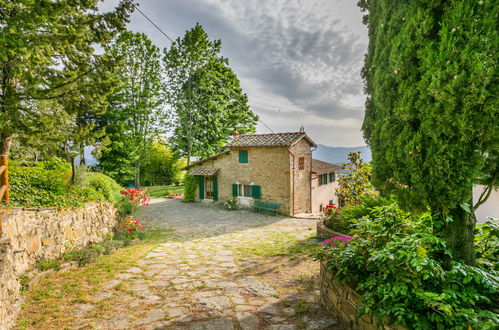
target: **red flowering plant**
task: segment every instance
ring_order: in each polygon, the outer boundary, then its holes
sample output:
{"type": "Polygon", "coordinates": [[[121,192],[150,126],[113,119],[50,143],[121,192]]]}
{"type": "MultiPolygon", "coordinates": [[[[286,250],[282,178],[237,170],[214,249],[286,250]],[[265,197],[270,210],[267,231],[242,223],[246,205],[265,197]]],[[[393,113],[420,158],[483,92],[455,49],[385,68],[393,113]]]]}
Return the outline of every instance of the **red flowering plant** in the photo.
{"type": "Polygon", "coordinates": [[[149,197],[147,192],[143,189],[139,189],[132,187],[127,189],[121,190],[120,193],[123,197],[120,200],[117,205],[118,206],[119,212],[122,217],[132,215],[136,212],[139,207],[149,205],[149,197]]]}
{"type": "Polygon", "coordinates": [[[347,228],[341,223],[340,218],[340,210],[337,205],[333,203],[330,203],[323,207],[322,217],[324,221],[324,224],[329,228],[340,233],[347,232],[347,228]]]}
{"type": "Polygon", "coordinates": [[[140,221],[136,219],[132,216],[127,216],[126,218],[122,219],[121,226],[122,235],[123,235],[130,238],[135,238],[139,237],[139,233],[144,230],[144,224],[140,221]]]}
{"type": "Polygon", "coordinates": [[[183,194],[181,193],[175,193],[171,194],[168,194],[167,197],[174,198],[182,198],[183,196],[183,194]]]}
{"type": "Polygon", "coordinates": [[[125,189],[120,191],[120,194],[126,196],[125,198],[128,198],[129,201],[135,203],[140,206],[140,205],[147,206],[149,202],[149,200],[148,193],[143,189],[138,189],[134,187],[130,187],[132,188],[125,189]]]}
{"type": "Polygon", "coordinates": [[[323,217],[328,219],[334,216],[340,215],[339,214],[339,209],[334,203],[330,203],[324,207],[323,208],[323,217]]]}

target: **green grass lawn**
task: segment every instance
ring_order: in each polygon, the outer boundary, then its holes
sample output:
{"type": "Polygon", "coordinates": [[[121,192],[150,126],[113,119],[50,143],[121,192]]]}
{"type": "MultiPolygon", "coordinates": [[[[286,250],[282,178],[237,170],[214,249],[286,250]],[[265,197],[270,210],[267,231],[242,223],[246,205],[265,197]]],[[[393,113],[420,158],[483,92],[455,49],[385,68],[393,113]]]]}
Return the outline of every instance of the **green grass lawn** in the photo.
{"type": "Polygon", "coordinates": [[[166,194],[167,189],[170,194],[179,193],[183,193],[184,191],[184,186],[182,185],[177,186],[173,185],[165,185],[163,186],[156,186],[142,187],[148,192],[150,197],[162,197],[166,195],[166,194]]]}

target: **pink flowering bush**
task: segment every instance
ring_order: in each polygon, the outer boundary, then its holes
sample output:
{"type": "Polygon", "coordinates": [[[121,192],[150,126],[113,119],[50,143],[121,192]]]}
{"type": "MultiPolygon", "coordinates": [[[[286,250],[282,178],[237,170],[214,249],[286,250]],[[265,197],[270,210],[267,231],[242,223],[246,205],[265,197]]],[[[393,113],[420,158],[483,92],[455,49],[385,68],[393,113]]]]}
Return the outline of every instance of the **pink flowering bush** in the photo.
{"type": "Polygon", "coordinates": [[[363,206],[368,212],[350,227],[351,237],[341,235],[325,240],[316,256],[338,281],[347,284],[362,295],[357,316],[372,315],[378,326],[383,322],[412,329],[495,329],[499,323],[499,314],[496,312],[499,300],[499,281],[496,273],[455,261],[447,266],[444,257],[450,253],[442,239],[433,233],[432,227],[427,225],[433,222],[431,213],[415,214],[408,213],[400,209],[396,203],[385,206],[363,206]]]}
{"type": "Polygon", "coordinates": [[[329,245],[335,246],[343,244],[345,244],[349,241],[352,240],[352,237],[348,236],[340,235],[325,240],[321,243],[322,247],[331,246],[329,245]]]}

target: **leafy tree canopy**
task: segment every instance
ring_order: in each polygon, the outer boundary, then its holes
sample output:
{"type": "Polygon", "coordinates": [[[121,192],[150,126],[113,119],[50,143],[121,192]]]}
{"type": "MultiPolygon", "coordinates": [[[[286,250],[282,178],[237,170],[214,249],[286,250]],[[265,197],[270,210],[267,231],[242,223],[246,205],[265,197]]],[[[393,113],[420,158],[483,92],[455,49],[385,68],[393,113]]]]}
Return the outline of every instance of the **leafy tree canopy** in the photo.
{"type": "Polygon", "coordinates": [[[255,127],[258,117],[252,112],[247,104],[247,97],[242,91],[238,78],[228,66],[228,60],[220,55],[221,45],[220,40],[211,41],[201,25],[197,24],[194,28],[186,32],[185,36],[176,40],[169,49],[165,49],[164,61],[168,82],[166,86],[167,98],[170,107],[175,110],[176,118],[174,134],[170,141],[179,155],[186,155],[189,161],[192,155],[203,157],[219,152],[234,130],[244,133],[254,132],[255,127]]]}
{"type": "Polygon", "coordinates": [[[372,186],[370,182],[371,168],[370,164],[364,162],[360,156],[360,152],[353,152],[348,154],[349,163],[343,164],[343,169],[348,172],[339,177],[338,181],[339,185],[336,194],[341,202],[341,205],[359,205],[365,197],[373,196],[372,186]]]}
{"type": "Polygon", "coordinates": [[[128,32],[128,31],[119,36],[113,44],[106,48],[106,52],[117,62],[115,75],[120,84],[108,97],[109,106],[107,112],[101,116],[100,125],[105,127],[108,140],[107,146],[104,146],[100,155],[101,166],[104,172],[108,173],[121,183],[134,181],[137,188],[140,184],[140,164],[145,154],[154,140],[167,131],[169,114],[164,105],[163,86],[160,55],[159,50],[145,34],[128,32]]]}
{"type": "Polygon", "coordinates": [[[80,1],[19,0],[13,1],[6,0],[0,3],[0,82],[0,123],[1,153],[9,154],[13,135],[28,131],[38,124],[32,120],[32,100],[53,99],[62,102],[65,112],[103,111],[105,106],[104,97],[114,86],[115,82],[110,74],[113,64],[106,55],[99,56],[94,53],[94,46],[99,45],[103,46],[111,40],[117,32],[125,28],[132,6],[131,0],[122,0],[114,12],[99,13],[97,5],[98,0],[80,1]]]}

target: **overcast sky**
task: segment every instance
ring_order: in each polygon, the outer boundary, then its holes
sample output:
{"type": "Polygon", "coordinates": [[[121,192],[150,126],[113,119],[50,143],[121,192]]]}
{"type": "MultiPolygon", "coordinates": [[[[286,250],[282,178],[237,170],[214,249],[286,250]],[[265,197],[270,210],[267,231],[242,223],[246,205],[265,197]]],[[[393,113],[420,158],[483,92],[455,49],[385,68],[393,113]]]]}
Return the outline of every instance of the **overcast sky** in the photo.
{"type": "MultiPolygon", "coordinates": [[[[354,0],[139,0],[139,8],[171,37],[175,39],[199,22],[207,32],[211,39],[222,39],[222,55],[229,58],[229,64],[239,78],[252,110],[260,116],[261,120],[277,132],[296,131],[303,125],[306,131],[316,143],[332,146],[356,146],[365,144],[360,129],[362,122],[364,103],[363,87],[360,72],[367,45],[367,28],[361,23],[362,15],[354,0]]],[[[169,46],[170,42],[137,11],[132,14],[129,29],[147,34],[162,49],[169,46]]],[[[116,5],[117,0],[104,0],[103,10],[116,5]]],[[[269,133],[268,129],[259,122],[257,133],[269,133]]]]}

